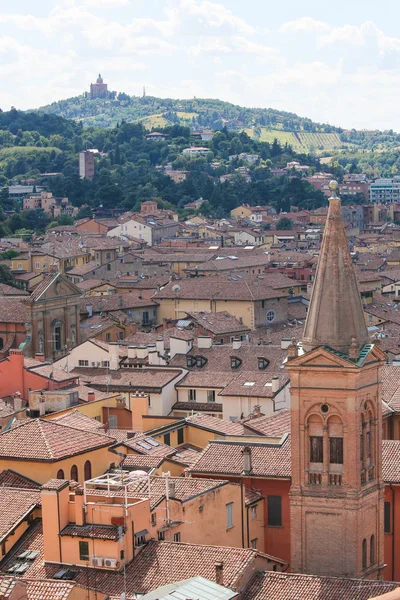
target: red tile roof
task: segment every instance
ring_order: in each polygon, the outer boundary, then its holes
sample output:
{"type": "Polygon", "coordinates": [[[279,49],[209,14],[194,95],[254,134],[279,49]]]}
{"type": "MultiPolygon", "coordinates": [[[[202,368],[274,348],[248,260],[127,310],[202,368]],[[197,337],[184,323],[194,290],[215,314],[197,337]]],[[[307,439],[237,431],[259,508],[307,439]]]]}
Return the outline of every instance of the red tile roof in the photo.
{"type": "Polygon", "coordinates": [[[113,525],[107,525],[89,524],[80,526],[73,524],[68,524],[60,533],[61,536],[66,536],[84,538],[107,540],[116,541],[120,538],[118,527],[113,525]]]}
{"type": "Polygon", "coordinates": [[[271,284],[260,280],[245,280],[244,278],[233,281],[226,277],[221,277],[212,276],[208,277],[201,277],[170,282],[161,290],[155,293],[152,299],[157,300],[173,298],[190,299],[194,299],[199,300],[204,299],[209,300],[210,298],[217,299],[243,301],[251,301],[276,298],[287,296],[285,292],[273,288],[271,284]],[[179,291],[174,291],[177,284],[180,287],[179,291]]]}
{"type": "Polygon", "coordinates": [[[400,440],[382,440],[382,462],[383,480],[387,483],[400,483],[400,440]]]}
{"type": "Polygon", "coordinates": [[[281,445],[275,445],[266,443],[238,441],[237,442],[216,440],[210,441],[190,470],[194,474],[239,475],[243,472],[243,449],[248,446],[251,450],[251,461],[252,469],[250,473],[251,476],[263,477],[291,478],[291,459],[290,436],[286,436],[281,445]]]}
{"type": "Polygon", "coordinates": [[[26,517],[26,515],[33,511],[35,507],[39,506],[41,502],[40,494],[40,490],[13,488],[6,488],[0,488],[0,542],[7,536],[14,526],[26,517]]]}
{"type": "MultiPolygon", "coordinates": [[[[215,562],[224,562],[224,585],[236,589],[244,573],[263,566],[262,561],[264,557],[268,561],[268,556],[251,549],[247,549],[177,543],[150,541],[126,568],[126,580],[128,599],[130,600],[138,593],[147,593],[161,586],[174,581],[200,575],[215,582],[215,562]]],[[[40,521],[33,524],[21,541],[11,551],[2,565],[3,573],[15,562],[15,557],[24,550],[39,550],[40,554],[25,573],[25,578],[32,579],[52,578],[61,565],[44,564],[43,549],[43,535],[40,521]]],[[[123,591],[124,577],[123,573],[89,569],[73,568],[77,573],[75,581],[83,587],[87,586],[88,579],[92,588],[96,580],[96,589],[111,596],[119,597],[123,591]]]]}
{"type": "Polygon", "coordinates": [[[369,580],[365,579],[353,579],[329,577],[321,577],[310,575],[272,572],[272,571],[256,573],[243,596],[241,600],[366,600],[386,593],[398,588],[399,583],[369,580]]]}
{"type": "Polygon", "coordinates": [[[272,414],[253,418],[248,418],[242,421],[243,425],[248,429],[252,429],[255,433],[269,437],[281,437],[286,433],[290,433],[291,421],[290,409],[283,409],[272,414]]]}
{"type": "Polygon", "coordinates": [[[0,473],[0,487],[16,488],[29,489],[40,489],[40,484],[10,469],[6,469],[0,473]]]}
{"type": "Polygon", "coordinates": [[[244,428],[242,424],[237,422],[232,422],[217,418],[210,415],[202,414],[196,414],[185,419],[187,423],[196,427],[218,433],[232,435],[243,435],[244,428]]]}
{"type": "Polygon", "coordinates": [[[70,427],[77,429],[82,430],[90,431],[104,434],[104,425],[98,421],[84,414],[77,409],[70,412],[63,414],[52,419],[49,419],[53,422],[70,427]]]}
{"type": "Polygon", "coordinates": [[[79,430],[59,424],[49,420],[35,419],[26,422],[16,428],[5,432],[0,435],[0,458],[23,459],[31,461],[54,461],[78,454],[91,451],[112,444],[112,439],[105,435],[79,430]]]}

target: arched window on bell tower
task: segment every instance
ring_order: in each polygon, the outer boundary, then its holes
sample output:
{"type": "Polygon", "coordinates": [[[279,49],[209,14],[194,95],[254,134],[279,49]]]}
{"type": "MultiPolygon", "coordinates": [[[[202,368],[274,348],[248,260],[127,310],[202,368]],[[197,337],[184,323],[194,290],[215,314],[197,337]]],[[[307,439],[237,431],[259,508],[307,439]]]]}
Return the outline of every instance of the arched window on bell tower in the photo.
{"type": "Polygon", "coordinates": [[[361,480],[361,484],[365,485],[375,479],[375,455],[376,437],[374,412],[372,406],[365,402],[363,405],[363,411],[361,415],[360,448],[361,480]]]}
{"type": "Polygon", "coordinates": [[[344,431],[343,422],[340,416],[336,413],[332,407],[325,403],[313,408],[313,412],[309,415],[306,424],[308,451],[308,484],[313,485],[324,485],[335,486],[342,485],[343,472],[344,466],[344,431]]]}

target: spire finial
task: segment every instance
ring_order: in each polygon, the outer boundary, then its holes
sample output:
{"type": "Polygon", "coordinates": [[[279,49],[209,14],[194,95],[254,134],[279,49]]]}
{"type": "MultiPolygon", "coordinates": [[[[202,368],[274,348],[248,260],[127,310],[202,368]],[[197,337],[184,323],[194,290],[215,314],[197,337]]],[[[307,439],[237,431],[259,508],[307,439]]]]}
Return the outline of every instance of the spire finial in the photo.
{"type": "Polygon", "coordinates": [[[331,180],[329,184],[329,189],[331,190],[331,194],[330,198],[337,198],[337,192],[336,194],[338,187],[338,182],[335,180],[331,180]]]}

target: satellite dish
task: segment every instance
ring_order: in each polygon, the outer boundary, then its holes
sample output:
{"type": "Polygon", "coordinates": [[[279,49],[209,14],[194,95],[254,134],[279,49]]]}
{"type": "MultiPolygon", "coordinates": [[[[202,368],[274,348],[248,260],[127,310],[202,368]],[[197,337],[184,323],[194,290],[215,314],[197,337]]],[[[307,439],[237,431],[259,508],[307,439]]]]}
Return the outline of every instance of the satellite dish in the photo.
{"type": "Polygon", "coordinates": [[[178,293],[181,289],[180,285],[176,284],[173,286],[172,287],[172,291],[178,293]]]}

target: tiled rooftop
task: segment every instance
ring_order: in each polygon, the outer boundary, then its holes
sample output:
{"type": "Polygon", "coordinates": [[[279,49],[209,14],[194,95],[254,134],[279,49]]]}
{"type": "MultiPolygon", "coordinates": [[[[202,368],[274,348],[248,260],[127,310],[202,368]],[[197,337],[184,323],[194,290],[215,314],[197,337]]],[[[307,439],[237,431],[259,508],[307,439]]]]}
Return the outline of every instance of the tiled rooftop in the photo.
{"type": "Polygon", "coordinates": [[[193,318],[195,322],[208,331],[215,335],[236,332],[244,332],[250,329],[233,316],[226,312],[216,312],[212,313],[203,311],[201,312],[192,312],[187,314],[193,318]]]}
{"type": "Polygon", "coordinates": [[[39,506],[41,502],[39,490],[15,488],[8,488],[2,487],[0,490],[0,541],[2,541],[7,534],[15,525],[37,506],[39,506]]]}
{"type": "Polygon", "coordinates": [[[311,575],[284,573],[278,573],[269,571],[256,573],[249,587],[243,595],[243,600],[366,600],[390,592],[398,587],[399,583],[369,580],[337,578],[331,577],[320,577],[311,575]]]}
{"type": "Polygon", "coordinates": [[[120,536],[118,531],[118,527],[113,525],[107,525],[89,524],[80,526],[73,524],[68,524],[60,533],[61,536],[66,536],[84,538],[107,540],[116,541],[118,540],[120,536]]]}
{"type": "Polygon", "coordinates": [[[79,453],[86,452],[108,445],[112,445],[112,441],[108,436],[68,427],[49,420],[33,419],[16,428],[5,432],[0,435],[0,458],[14,458],[35,461],[50,461],[59,460],[79,453]]]}
{"type": "MultiPolygon", "coordinates": [[[[224,585],[235,589],[241,576],[245,570],[255,568],[257,559],[261,556],[256,550],[248,549],[195,545],[191,544],[150,541],[126,569],[127,599],[132,600],[135,593],[146,593],[168,583],[200,575],[215,582],[215,562],[224,562],[224,585]]],[[[14,563],[16,557],[24,550],[40,551],[40,555],[34,560],[26,572],[24,578],[51,579],[59,569],[59,565],[44,564],[43,555],[43,536],[40,522],[35,522],[21,541],[12,550],[2,566],[3,573],[14,563]]],[[[87,586],[88,579],[92,588],[95,580],[97,589],[113,597],[120,597],[123,590],[124,575],[122,573],[91,569],[81,569],[73,567],[77,574],[75,581],[83,587],[87,586]]]]}
{"type": "Polygon", "coordinates": [[[269,415],[265,415],[260,417],[248,418],[242,421],[244,426],[253,430],[257,434],[269,437],[280,437],[286,433],[290,433],[291,421],[290,409],[283,409],[281,410],[269,415]]]}
{"type": "Polygon", "coordinates": [[[290,437],[288,436],[281,445],[277,445],[255,442],[210,441],[190,470],[194,474],[198,473],[200,474],[235,475],[240,475],[243,471],[243,457],[242,452],[245,447],[251,447],[251,462],[252,468],[250,472],[252,476],[285,478],[289,479],[291,476],[291,464],[290,437]]]}
{"type": "Polygon", "coordinates": [[[200,428],[202,428],[218,433],[232,435],[243,435],[244,428],[242,424],[237,422],[232,422],[217,418],[210,415],[202,414],[196,414],[186,418],[187,423],[191,424],[200,428]]]}
{"type": "Polygon", "coordinates": [[[10,469],[6,469],[0,473],[0,487],[16,488],[23,489],[29,489],[36,490],[40,488],[40,484],[10,469]]]}

